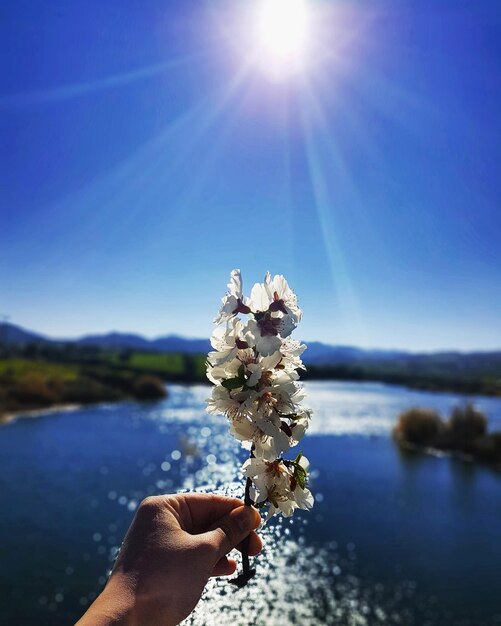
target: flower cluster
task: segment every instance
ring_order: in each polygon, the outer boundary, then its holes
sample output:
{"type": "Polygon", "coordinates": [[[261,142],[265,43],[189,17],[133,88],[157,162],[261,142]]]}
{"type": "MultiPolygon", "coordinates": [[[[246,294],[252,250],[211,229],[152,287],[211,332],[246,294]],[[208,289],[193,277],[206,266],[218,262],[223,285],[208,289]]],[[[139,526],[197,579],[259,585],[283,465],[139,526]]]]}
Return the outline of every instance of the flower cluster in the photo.
{"type": "Polygon", "coordinates": [[[298,369],[304,369],[300,356],[307,346],[289,338],[302,316],[294,293],[282,275],[272,277],[267,273],[263,283],[254,284],[249,299],[243,295],[240,270],[233,270],[219,313],[214,321],[218,325],[211,338],[212,350],[207,357],[207,376],[215,385],[207,407],[209,413],[226,415],[229,421],[231,433],[247,448],[251,450],[251,457],[242,468],[244,475],[252,481],[252,497],[258,507],[269,503],[269,517],[277,512],[289,517],[296,508],[310,509],[314,499],[306,486],[308,462],[300,453],[293,462],[281,458],[292,447],[296,446],[307,430],[312,412],[301,405],[304,395],[302,388],[298,385],[298,369]]]}

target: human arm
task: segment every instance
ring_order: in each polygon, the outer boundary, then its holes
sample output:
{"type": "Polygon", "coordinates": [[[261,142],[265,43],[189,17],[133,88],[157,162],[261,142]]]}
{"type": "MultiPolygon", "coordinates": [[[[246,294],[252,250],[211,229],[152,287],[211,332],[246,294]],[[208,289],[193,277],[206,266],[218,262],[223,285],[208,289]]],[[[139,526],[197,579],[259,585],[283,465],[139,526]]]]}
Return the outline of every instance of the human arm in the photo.
{"type": "Polygon", "coordinates": [[[241,500],[208,494],[189,493],[185,494],[149,497],[140,506],[126,536],[112,574],[104,590],[76,626],[175,626],[189,615],[196,605],[209,578],[232,574],[236,568],[236,562],[226,555],[249,535],[249,553],[254,556],[262,549],[261,541],[255,531],[260,522],[260,515],[254,508],[243,506],[241,500]]]}

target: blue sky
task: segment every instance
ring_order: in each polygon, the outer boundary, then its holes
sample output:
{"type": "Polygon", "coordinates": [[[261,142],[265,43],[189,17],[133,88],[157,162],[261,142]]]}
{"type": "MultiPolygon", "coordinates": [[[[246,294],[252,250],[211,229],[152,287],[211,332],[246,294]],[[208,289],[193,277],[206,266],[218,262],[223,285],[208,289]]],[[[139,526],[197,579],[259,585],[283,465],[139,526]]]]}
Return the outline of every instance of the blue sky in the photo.
{"type": "Polygon", "coordinates": [[[117,329],[154,336],[173,332],[205,337],[232,268],[241,267],[248,288],[268,271],[284,274],[298,294],[305,316],[298,336],[334,343],[419,350],[501,348],[501,183],[500,96],[501,4],[495,1],[395,0],[344,2],[310,0],[314,43],[306,69],[276,82],[249,60],[250,24],[242,12],[253,3],[236,0],[148,2],[55,1],[21,2],[6,0],[0,7],[0,126],[2,141],[0,172],[0,313],[9,314],[13,322],[59,337],[117,329]]]}

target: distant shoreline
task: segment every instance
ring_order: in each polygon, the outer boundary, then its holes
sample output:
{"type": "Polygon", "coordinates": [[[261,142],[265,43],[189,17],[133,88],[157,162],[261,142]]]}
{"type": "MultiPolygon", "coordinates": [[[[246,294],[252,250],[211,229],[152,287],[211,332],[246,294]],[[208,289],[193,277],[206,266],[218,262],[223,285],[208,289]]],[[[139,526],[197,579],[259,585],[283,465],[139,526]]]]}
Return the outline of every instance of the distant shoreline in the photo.
{"type": "MultiPolygon", "coordinates": [[[[55,407],[78,406],[126,400],[154,400],[166,396],[165,384],[208,384],[206,376],[206,354],[164,353],[125,349],[105,349],[94,346],[31,345],[23,347],[0,346],[0,421],[5,422],[23,413],[50,410],[55,407]]],[[[478,396],[501,397],[501,362],[481,363],[467,370],[454,368],[448,361],[421,364],[396,361],[383,363],[367,362],[348,365],[308,365],[301,377],[303,381],[377,382],[421,391],[458,394],[467,397],[478,396]]]]}
{"type": "MultiPolygon", "coordinates": [[[[40,417],[52,413],[69,413],[86,407],[99,406],[105,404],[116,404],[122,402],[141,402],[141,399],[129,396],[113,399],[104,399],[87,402],[69,403],[55,403],[48,406],[32,407],[24,409],[20,408],[3,412],[0,406],[0,428],[19,419],[27,419],[40,417]]],[[[467,394],[446,388],[440,389],[432,389],[416,387],[412,385],[375,379],[349,379],[308,377],[305,382],[346,382],[363,384],[375,383],[417,391],[435,393],[452,393],[456,395],[468,397],[472,395],[487,397],[501,397],[493,394],[467,394]]],[[[168,395],[168,389],[171,384],[188,386],[197,385],[205,385],[210,388],[210,383],[206,378],[193,380],[177,380],[163,381],[168,395]]],[[[438,455],[451,455],[450,451],[439,450],[429,446],[427,450],[409,443],[408,450],[425,452],[438,455]]],[[[149,399],[149,401],[159,401],[163,398],[149,399]]]]}
{"type": "Polygon", "coordinates": [[[54,412],[61,413],[72,412],[81,408],[86,405],[80,404],[63,404],[59,405],[57,404],[48,407],[33,409],[11,411],[11,412],[0,414],[0,427],[21,419],[31,419],[43,416],[54,412]]]}

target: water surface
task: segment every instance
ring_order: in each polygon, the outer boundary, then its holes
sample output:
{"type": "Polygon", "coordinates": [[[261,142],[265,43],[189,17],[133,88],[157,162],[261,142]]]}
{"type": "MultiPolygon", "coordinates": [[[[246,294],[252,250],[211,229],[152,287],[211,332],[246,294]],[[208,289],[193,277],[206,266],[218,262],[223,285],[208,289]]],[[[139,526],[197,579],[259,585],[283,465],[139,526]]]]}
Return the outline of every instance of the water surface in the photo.
{"type": "MultiPolygon", "coordinates": [[[[435,407],[444,415],[461,400],[451,394],[432,394],[372,383],[309,382],[306,386],[315,415],[310,432],[301,447],[312,463],[312,488],[318,501],[312,513],[301,513],[291,522],[271,524],[264,530],[265,552],[258,560],[258,577],[244,590],[236,591],[223,580],[213,581],[190,622],[197,625],[308,624],[400,624],[422,626],[489,626],[501,623],[501,476],[486,468],[448,458],[401,454],[391,441],[390,430],[399,411],[414,405],[435,407]]],[[[49,414],[33,419],[20,419],[0,429],[0,623],[57,626],[73,623],[104,585],[106,573],[140,500],[147,495],[194,488],[240,490],[238,467],[245,454],[227,433],[226,419],[205,414],[203,405],[210,388],[202,386],[171,386],[168,400],[154,404],[122,403],[49,414]]],[[[492,428],[501,429],[501,399],[480,398],[476,404],[490,416],[492,428]]]]}

